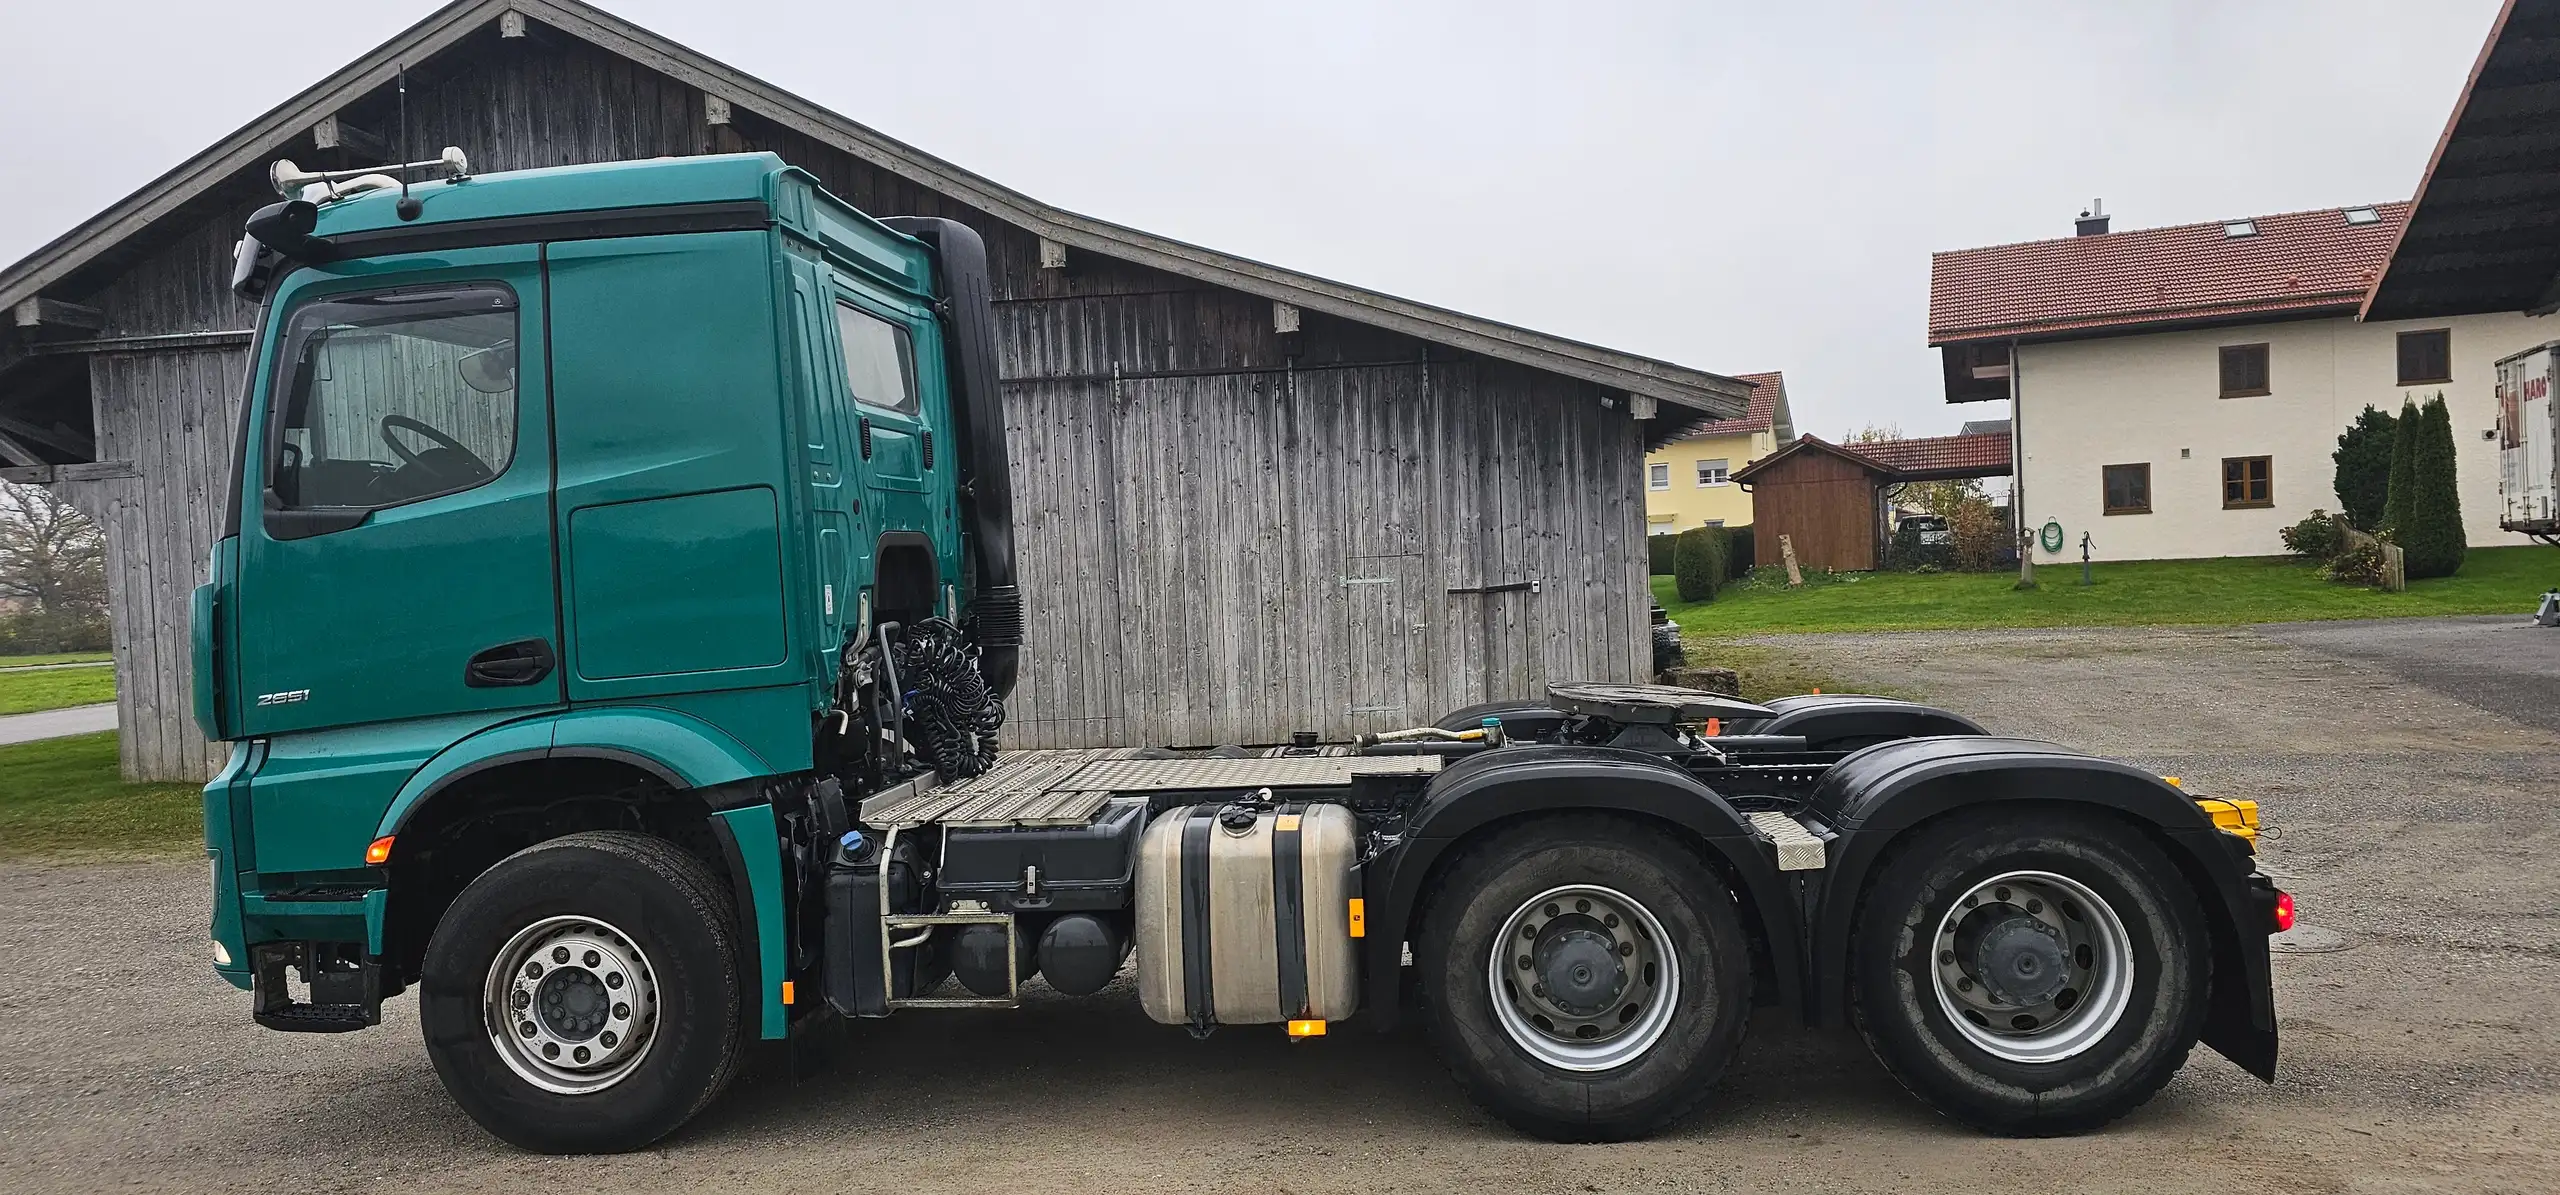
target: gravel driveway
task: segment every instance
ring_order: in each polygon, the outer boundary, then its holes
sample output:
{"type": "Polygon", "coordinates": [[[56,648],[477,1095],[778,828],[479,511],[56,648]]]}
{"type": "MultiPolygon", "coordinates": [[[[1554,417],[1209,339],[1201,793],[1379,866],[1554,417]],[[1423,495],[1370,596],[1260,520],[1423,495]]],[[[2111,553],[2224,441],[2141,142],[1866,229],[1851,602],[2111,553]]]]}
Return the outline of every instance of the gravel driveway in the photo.
{"type": "Polygon", "coordinates": [[[549,1159],[515,1153],[484,1136],[444,1098],[419,1048],[411,1000],[395,1001],[381,1030],[338,1037],[271,1035],[249,1025],[244,999],[207,971],[201,861],[0,867],[0,1189],[604,1190],[1403,1191],[1823,1190],[2008,1192],[2549,1191],[2560,1167],[2560,930],[2559,735],[2472,707],[2377,665],[2244,630],[2183,629],[1827,636],[1780,640],[1839,674],[1889,680],[1980,716],[1996,730],[2042,735],[2129,757],[2209,791],[2258,797],[2270,820],[2266,861],[2302,899],[2306,921],[2345,933],[2348,950],[2277,957],[2286,1059],[2273,1088],[2202,1051],[2152,1104],[2103,1133],[2052,1142],[1986,1139],[1938,1119],[1898,1090],[1852,1038],[1795,1031],[1764,1017],[1723,1095],[1692,1121],[1640,1145],[1563,1147],[1520,1139],[1472,1109],[1413,1037],[1342,1036],[1292,1048],[1272,1034],[1228,1029],[1203,1044],[1145,1020],[1125,984],[1092,1001],[1036,1000],[1017,1014],[908,1014],[848,1031],[828,1068],[799,1080],[782,1058],[762,1058],[725,1101],[653,1152],[611,1159],[549,1159]]]}

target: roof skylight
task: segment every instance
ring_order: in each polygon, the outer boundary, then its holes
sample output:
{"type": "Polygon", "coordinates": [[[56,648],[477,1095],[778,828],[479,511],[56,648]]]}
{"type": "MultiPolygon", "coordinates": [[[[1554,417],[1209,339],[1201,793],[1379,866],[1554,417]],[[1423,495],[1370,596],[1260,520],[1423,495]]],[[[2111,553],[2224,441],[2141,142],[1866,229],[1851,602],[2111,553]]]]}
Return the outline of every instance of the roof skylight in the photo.
{"type": "Polygon", "coordinates": [[[2346,223],[2351,226],[2365,225],[2378,223],[2380,219],[2378,211],[2373,206],[2359,206],[2343,209],[2343,215],[2346,223]]]}
{"type": "Polygon", "coordinates": [[[2254,236],[2258,231],[2254,221],[2245,219],[2226,222],[2223,227],[2226,238],[2237,238],[2254,236]]]}

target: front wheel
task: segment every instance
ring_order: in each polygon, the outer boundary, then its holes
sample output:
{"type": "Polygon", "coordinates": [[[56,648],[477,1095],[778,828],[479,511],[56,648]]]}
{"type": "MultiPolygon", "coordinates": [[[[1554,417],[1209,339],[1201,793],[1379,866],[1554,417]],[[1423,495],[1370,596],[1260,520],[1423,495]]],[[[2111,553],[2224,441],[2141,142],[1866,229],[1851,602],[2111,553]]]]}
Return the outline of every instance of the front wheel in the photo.
{"type": "Polygon", "coordinates": [[[421,971],[421,1022],[428,1052],[448,1092],[484,1129],[520,1147],[550,1153],[617,1152],[640,1148],[674,1130],[711,1101],[728,1082],[743,1044],[738,945],[726,892],[703,864],[663,839],[625,832],[590,832],[545,842],[506,858],[466,886],[436,926],[421,971]]]}
{"type": "Polygon", "coordinates": [[[2014,814],[1993,810],[1932,827],[1888,859],[1864,902],[1853,939],[1852,1013],[1875,1054],[1904,1085],[1950,1117],[1989,1132],[2056,1136],[2099,1127],[2147,1101],[2183,1063],[2200,1034],[2211,963],[2208,932],[2190,884],[2163,853],[2129,823],[2050,810],[2014,814]]]}
{"type": "Polygon", "coordinates": [[[1704,859],[1661,832],[1613,819],[1582,817],[1530,822],[1467,850],[1440,880],[1416,945],[1428,1023],[1440,1054],[1473,1099],[1505,1122],[1530,1134],[1561,1141],[1625,1140],[1646,1135],[1693,1109],[1705,1097],[1740,1045],[1748,1013],[1751,957],[1730,894],[1704,859]]]}

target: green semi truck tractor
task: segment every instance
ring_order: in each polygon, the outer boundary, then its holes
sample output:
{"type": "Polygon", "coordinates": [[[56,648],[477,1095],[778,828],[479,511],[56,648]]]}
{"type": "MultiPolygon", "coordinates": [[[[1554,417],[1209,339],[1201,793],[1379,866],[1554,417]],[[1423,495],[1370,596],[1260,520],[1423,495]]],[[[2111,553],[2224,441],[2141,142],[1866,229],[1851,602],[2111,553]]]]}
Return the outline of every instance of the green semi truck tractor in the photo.
{"type": "Polygon", "coordinates": [[[475,175],[452,149],[439,160],[373,171],[272,171],[282,199],[249,218],[233,286],[258,304],[222,530],[193,611],[197,720],[233,754],[204,791],[215,967],[273,1030],[339,1032],[378,1025],[384,1002],[413,993],[429,1056],[455,1102],[496,1136],[545,1152],[630,1150],[663,1138],[718,1096],[749,1046],[820,1022],[925,1007],[1013,1008],[1033,981],[1071,999],[1131,982],[1145,1015],[1196,1034],[1262,1030],[1304,1040],[1420,1022],[1472,1097],[1521,1131],[1569,1141],[1642,1136],[1706,1099],[1757,1005],[1860,1028],[1890,1070],[1947,1115],[1997,1133],[2080,1132],[2145,1101],[2202,1041],[2263,1078],[2277,1057],[2266,943],[2292,906],[2254,866],[2255,809],[2052,744],[1991,736],[1960,714],[1882,698],[1810,695],[1762,705],[1660,685],[1568,684],[1356,742],[999,752],[1026,611],[1052,596],[1019,590],[986,248],[965,223],[864,216],[771,154],[708,156],[475,175]]]}

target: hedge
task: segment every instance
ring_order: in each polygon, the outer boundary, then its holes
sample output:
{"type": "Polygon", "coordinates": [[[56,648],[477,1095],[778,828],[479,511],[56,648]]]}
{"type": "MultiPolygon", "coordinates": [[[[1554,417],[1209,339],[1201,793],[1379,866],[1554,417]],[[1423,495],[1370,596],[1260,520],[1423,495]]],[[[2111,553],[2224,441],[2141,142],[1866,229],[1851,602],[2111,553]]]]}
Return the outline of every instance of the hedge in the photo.
{"type": "Polygon", "coordinates": [[[1649,574],[1654,575],[1674,575],[1674,559],[1677,535],[1648,534],[1646,538],[1649,562],[1649,574]]]}
{"type": "Polygon", "coordinates": [[[2419,417],[2412,462],[2413,488],[2396,541],[2403,548],[2406,577],[2411,580],[2451,576],[2460,568],[2467,550],[2456,482],[2455,449],[2448,410],[2440,395],[2427,403],[2419,417]]]}
{"type": "Polygon", "coordinates": [[[1731,536],[1724,528],[1702,527],[1680,533],[1676,538],[1674,577],[1677,595],[1684,602],[1711,601],[1728,576],[1731,536]]]}

